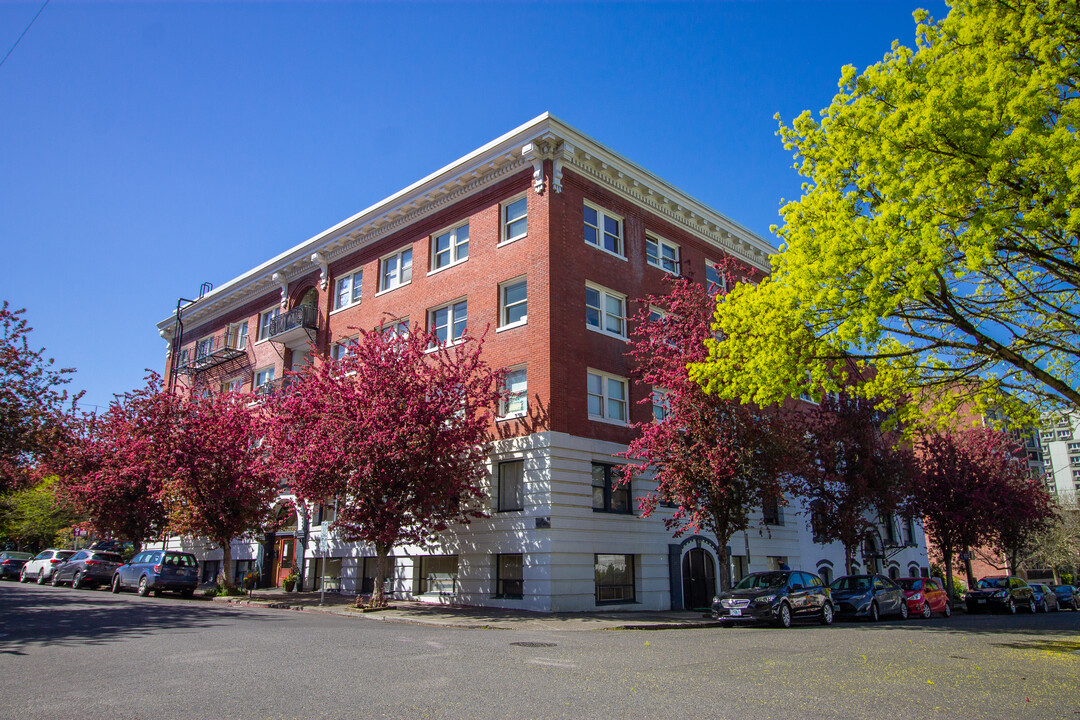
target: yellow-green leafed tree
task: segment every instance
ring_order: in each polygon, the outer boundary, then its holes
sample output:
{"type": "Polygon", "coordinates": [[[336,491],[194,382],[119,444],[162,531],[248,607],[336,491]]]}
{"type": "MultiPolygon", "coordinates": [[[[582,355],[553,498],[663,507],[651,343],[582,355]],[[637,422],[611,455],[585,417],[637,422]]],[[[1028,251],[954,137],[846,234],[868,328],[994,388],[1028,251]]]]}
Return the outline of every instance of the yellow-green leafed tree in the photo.
{"type": "Polygon", "coordinates": [[[759,285],[742,284],[721,299],[715,316],[722,340],[711,341],[708,361],[691,367],[693,377],[713,393],[766,405],[803,393],[819,396],[845,381],[846,357],[872,364],[875,370],[857,379],[865,396],[931,398],[947,413],[971,399],[1017,414],[1021,401],[1064,403],[1080,411],[1080,241],[1080,87],[1080,4],[1075,0],[1014,1],[957,2],[940,23],[918,12],[915,50],[895,44],[882,61],[860,73],[845,66],[834,101],[815,118],[807,111],[778,131],[788,149],[795,150],[796,168],[806,179],[801,199],[782,206],[781,250],[773,259],[773,274],[759,285]]]}

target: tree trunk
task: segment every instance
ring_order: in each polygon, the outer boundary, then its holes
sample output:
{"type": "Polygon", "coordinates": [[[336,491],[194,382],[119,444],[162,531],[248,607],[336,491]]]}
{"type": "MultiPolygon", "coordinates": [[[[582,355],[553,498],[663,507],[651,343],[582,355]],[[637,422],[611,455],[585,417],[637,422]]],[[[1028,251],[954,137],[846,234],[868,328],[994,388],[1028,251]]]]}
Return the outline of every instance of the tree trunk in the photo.
{"type": "Polygon", "coordinates": [[[220,542],[223,550],[223,554],[222,567],[218,579],[219,585],[227,589],[232,587],[231,572],[230,573],[232,560],[231,549],[231,541],[220,542]]]}
{"type": "MultiPolygon", "coordinates": [[[[730,574],[730,564],[728,559],[726,542],[718,542],[717,560],[718,564],[720,591],[724,591],[729,590],[732,584],[730,574]]],[[[713,598],[709,598],[710,603],[713,598]]]]}
{"type": "Polygon", "coordinates": [[[142,541],[138,539],[135,539],[131,541],[133,545],[133,555],[140,553],[143,545],[142,541]]]}
{"type": "Polygon", "coordinates": [[[384,591],[385,581],[387,570],[387,559],[390,548],[387,544],[381,543],[375,543],[376,555],[376,566],[374,584],[370,601],[368,606],[373,608],[386,607],[387,603],[384,591]]]}
{"type": "Polygon", "coordinates": [[[946,589],[949,599],[951,605],[955,603],[953,580],[953,554],[951,549],[942,548],[942,554],[946,569],[946,589]]]}
{"type": "Polygon", "coordinates": [[[965,567],[965,571],[969,588],[975,587],[977,583],[977,579],[974,576],[974,572],[971,557],[971,552],[970,548],[965,548],[964,559],[965,567]]]}
{"type": "Polygon", "coordinates": [[[844,545],[845,561],[844,559],[845,574],[850,575],[856,574],[854,570],[854,546],[846,544],[844,545]]]}

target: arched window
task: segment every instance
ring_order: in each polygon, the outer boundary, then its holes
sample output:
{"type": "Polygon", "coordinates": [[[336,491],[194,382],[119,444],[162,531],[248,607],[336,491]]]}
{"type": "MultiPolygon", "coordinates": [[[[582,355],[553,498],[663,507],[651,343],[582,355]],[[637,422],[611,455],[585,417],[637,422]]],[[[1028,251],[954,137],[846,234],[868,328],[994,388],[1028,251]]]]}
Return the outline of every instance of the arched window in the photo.
{"type": "Polygon", "coordinates": [[[894,565],[889,568],[889,575],[890,579],[894,580],[898,579],[900,574],[898,566],[894,565]]]}
{"type": "Polygon", "coordinates": [[[827,585],[831,584],[833,577],[833,573],[831,568],[825,565],[817,567],[817,572],[823,582],[827,585]]]}

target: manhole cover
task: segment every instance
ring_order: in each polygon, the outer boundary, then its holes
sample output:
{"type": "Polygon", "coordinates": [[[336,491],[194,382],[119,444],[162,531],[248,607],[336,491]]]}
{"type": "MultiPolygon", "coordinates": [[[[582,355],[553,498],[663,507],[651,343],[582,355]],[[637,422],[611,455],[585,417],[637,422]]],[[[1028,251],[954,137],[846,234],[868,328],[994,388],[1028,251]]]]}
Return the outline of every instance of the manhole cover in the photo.
{"type": "Polygon", "coordinates": [[[545,642],[525,641],[515,642],[509,643],[513,646],[536,648],[547,647],[556,647],[558,644],[545,642]]]}

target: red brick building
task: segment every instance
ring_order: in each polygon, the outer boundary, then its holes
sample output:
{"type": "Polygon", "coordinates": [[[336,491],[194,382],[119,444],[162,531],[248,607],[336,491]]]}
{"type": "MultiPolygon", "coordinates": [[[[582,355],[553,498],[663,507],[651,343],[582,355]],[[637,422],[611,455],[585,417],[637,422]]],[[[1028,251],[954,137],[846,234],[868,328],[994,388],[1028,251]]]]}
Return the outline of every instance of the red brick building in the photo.
{"type": "MultiPolygon", "coordinates": [[[[701,604],[717,578],[715,539],[700,536],[673,542],[660,517],[642,519],[633,513],[648,483],[636,480],[628,494],[610,487],[612,469],[630,437],[629,422],[648,420],[650,388],[633,383],[627,354],[628,318],[638,310],[637,298],[664,291],[667,272],[709,283],[712,264],[726,253],[764,271],[772,248],[764,239],[547,113],[205,295],[158,325],[171,350],[166,375],[181,384],[263,391],[305,361],[310,344],[329,356],[357,330],[407,322],[455,336],[466,326],[475,334],[489,329],[484,354],[491,364],[509,369],[514,399],[500,421],[491,451],[491,517],[448,536],[438,552],[410,548],[396,557],[393,591],[408,596],[543,610],[585,610],[608,602],[652,610],[701,604]]],[[[371,576],[371,548],[331,542],[328,561],[317,558],[315,537],[322,510],[312,510],[291,532],[237,544],[242,571],[257,563],[273,578],[302,556],[307,564],[308,588],[325,576],[339,578],[343,590],[362,590],[371,576]]],[[[788,512],[763,536],[753,532],[732,541],[736,573],[787,562],[811,570],[842,565],[842,552],[811,543],[803,520],[788,512]]],[[[906,574],[926,564],[920,533],[913,531],[892,562],[906,574]]]]}

